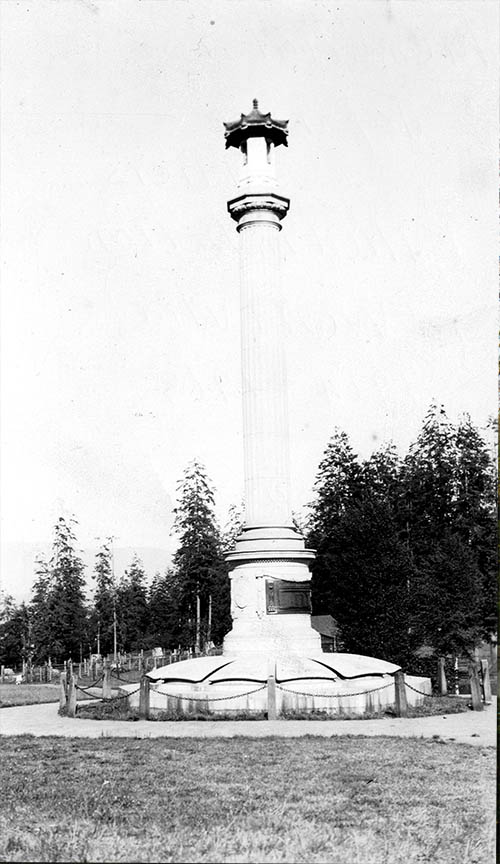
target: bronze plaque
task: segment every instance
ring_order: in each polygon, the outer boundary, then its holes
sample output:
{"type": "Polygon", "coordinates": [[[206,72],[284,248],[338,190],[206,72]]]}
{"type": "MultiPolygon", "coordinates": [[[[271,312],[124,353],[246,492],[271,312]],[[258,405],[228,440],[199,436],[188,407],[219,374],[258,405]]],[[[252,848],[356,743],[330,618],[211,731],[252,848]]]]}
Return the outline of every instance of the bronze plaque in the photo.
{"type": "Polygon", "coordinates": [[[299,582],[271,579],[266,579],[266,608],[267,614],[311,614],[311,593],[310,582],[299,582]]]}

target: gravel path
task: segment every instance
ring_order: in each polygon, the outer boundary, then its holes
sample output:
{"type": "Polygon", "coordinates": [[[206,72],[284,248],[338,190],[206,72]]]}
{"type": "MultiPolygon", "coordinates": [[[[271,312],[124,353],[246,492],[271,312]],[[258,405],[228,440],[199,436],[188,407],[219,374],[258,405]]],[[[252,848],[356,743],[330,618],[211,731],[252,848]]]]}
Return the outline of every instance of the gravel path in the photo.
{"type": "Polygon", "coordinates": [[[483,711],[418,718],[387,718],[375,720],[292,721],[184,721],[174,722],[90,720],[65,718],[58,715],[58,705],[53,703],[0,709],[0,735],[23,735],[95,738],[102,737],[120,737],[141,738],[174,737],[206,738],[243,736],[248,737],[301,737],[307,735],[329,737],[342,735],[440,738],[445,741],[451,741],[479,746],[496,746],[496,696],[492,705],[486,707],[483,711]]]}

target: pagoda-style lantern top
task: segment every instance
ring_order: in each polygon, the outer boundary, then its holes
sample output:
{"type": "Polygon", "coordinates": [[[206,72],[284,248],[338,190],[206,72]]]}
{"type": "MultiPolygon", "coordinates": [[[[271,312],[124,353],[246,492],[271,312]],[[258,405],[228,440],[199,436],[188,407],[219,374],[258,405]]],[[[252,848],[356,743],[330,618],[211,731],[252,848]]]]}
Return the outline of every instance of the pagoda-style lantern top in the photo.
{"type": "Polygon", "coordinates": [[[248,115],[241,114],[240,119],[234,122],[224,123],[225,129],[226,148],[232,147],[239,148],[250,138],[262,137],[275,146],[283,145],[287,147],[288,121],[284,121],[273,119],[270,113],[265,114],[261,113],[258,107],[258,100],[254,98],[252,111],[248,115]]]}

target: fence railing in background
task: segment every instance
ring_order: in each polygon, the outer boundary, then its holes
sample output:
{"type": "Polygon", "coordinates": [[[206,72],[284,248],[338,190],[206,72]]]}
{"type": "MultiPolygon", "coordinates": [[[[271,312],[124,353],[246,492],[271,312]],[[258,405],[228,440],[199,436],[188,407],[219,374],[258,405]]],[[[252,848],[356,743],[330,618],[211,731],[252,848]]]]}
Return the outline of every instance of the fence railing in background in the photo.
{"type": "MultiPolygon", "coordinates": [[[[115,664],[111,654],[106,658],[94,655],[88,658],[83,658],[81,662],[72,664],[75,676],[79,679],[86,678],[94,678],[103,672],[105,659],[109,660],[112,669],[117,669],[123,672],[149,672],[156,668],[188,659],[204,656],[214,656],[222,654],[222,647],[215,647],[202,654],[191,649],[168,651],[154,655],[150,652],[128,653],[120,653],[115,664]]],[[[2,665],[0,669],[0,683],[32,684],[37,683],[50,683],[57,684],[66,672],[70,659],[61,664],[54,664],[50,661],[40,665],[35,665],[23,662],[21,669],[11,669],[2,665]]]]}

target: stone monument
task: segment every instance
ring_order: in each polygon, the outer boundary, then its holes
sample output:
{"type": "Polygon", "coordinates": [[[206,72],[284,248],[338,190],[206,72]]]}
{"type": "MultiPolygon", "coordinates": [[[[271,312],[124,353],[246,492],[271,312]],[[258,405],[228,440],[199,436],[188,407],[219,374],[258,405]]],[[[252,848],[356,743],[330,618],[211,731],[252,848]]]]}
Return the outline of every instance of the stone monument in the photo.
{"type": "Polygon", "coordinates": [[[229,214],[236,223],[240,244],[241,341],[244,462],[246,524],[227,560],[230,567],[233,628],[224,641],[224,653],[230,656],[257,654],[270,656],[304,656],[321,652],[321,638],[310,624],[310,564],[314,556],[312,551],[306,550],[303,537],[293,528],[290,500],[290,470],[286,370],[284,344],[279,235],[289,207],[289,199],[278,193],[274,162],[274,149],[280,145],[287,145],[288,121],[273,120],[270,114],[262,114],[255,99],[252,111],[235,122],[225,124],[226,148],[235,147],[242,153],[242,166],[236,194],[228,203],[229,214]]]}
{"type": "MultiPolygon", "coordinates": [[[[275,148],[287,145],[288,123],[261,112],[255,99],[252,110],[237,121],[224,124],[226,148],[235,147],[241,152],[242,165],[235,195],[228,202],[228,212],[236,224],[240,247],[241,333],[244,457],[246,522],[227,558],[230,570],[232,630],[225,636],[222,655],[198,657],[156,669],[147,675],[151,681],[151,710],[177,709],[189,713],[201,702],[213,713],[233,711],[260,712],[267,708],[266,682],[271,681],[276,693],[278,710],[363,713],[395,702],[394,674],[400,667],[382,660],[352,654],[322,652],[320,635],[311,627],[310,568],[315,553],[305,548],[304,539],[293,526],[291,515],[287,393],[280,272],[279,234],[290,203],[279,191],[275,173],[275,148]]],[[[429,692],[429,679],[410,678],[413,686],[429,692]]],[[[408,702],[420,701],[421,697],[409,691],[408,702]]]]}

